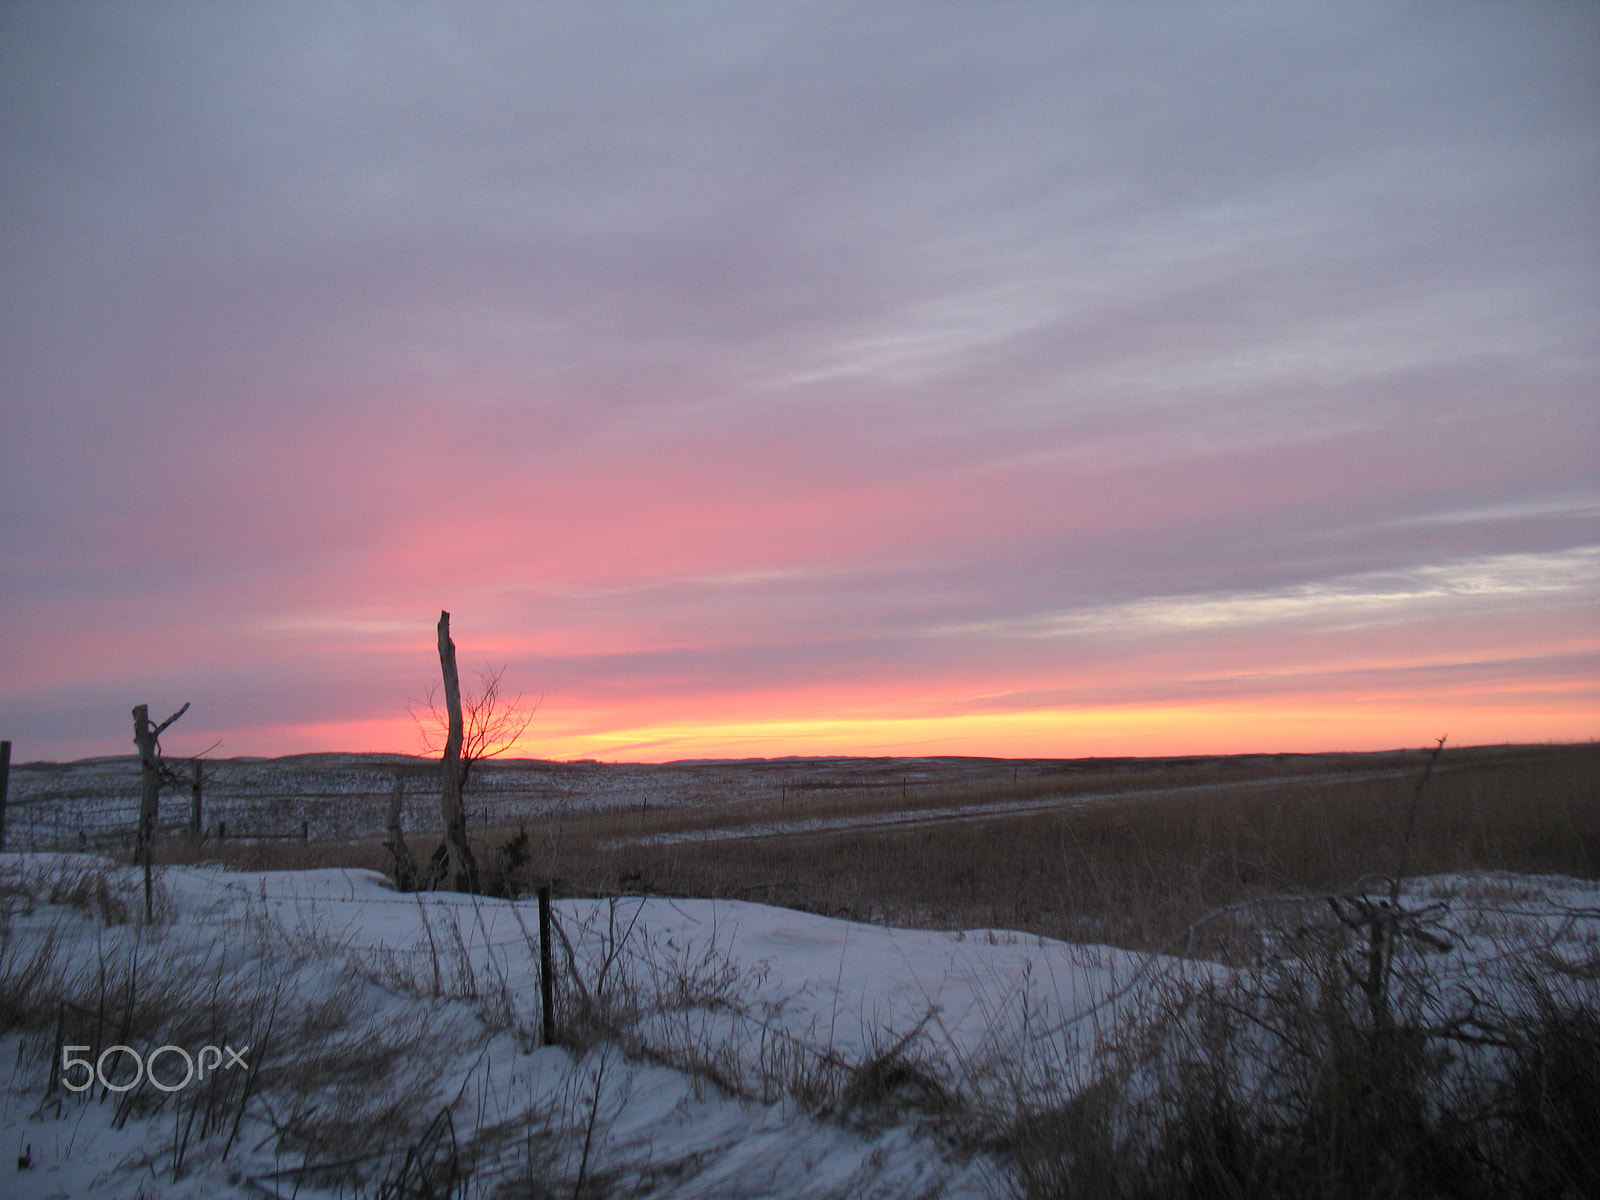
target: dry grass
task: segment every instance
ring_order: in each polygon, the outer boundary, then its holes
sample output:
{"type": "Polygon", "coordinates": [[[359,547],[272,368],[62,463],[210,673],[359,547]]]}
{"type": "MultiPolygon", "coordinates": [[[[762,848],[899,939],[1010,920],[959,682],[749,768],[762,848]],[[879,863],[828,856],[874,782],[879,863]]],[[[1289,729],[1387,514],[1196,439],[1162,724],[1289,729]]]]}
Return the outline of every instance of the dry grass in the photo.
{"type": "MultiPolygon", "coordinates": [[[[1337,890],[1363,877],[1393,873],[1421,762],[1414,775],[1378,780],[1327,781],[1123,800],[1049,813],[900,830],[603,848],[616,826],[597,821],[564,830],[564,853],[554,872],[582,891],[633,890],[760,900],[833,915],[942,927],[1000,927],[1077,940],[1088,937],[1135,949],[1160,948],[1205,912],[1258,895],[1337,890]]],[[[1579,746],[1443,757],[1419,804],[1407,869],[1410,875],[1465,870],[1504,870],[1600,878],[1600,747],[1579,746]]]]}
{"type": "Polygon", "coordinates": [[[414,1143],[432,1112],[419,1104],[417,1086],[466,1053],[434,1024],[435,1010],[421,1005],[397,1020],[384,992],[359,971],[330,974],[329,965],[355,956],[339,939],[314,931],[290,938],[262,912],[250,912],[215,930],[169,919],[175,906],[163,899],[155,923],[145,923],[139,874],[126,868],[86,861],[8,867],[0,910],[0,1034],[16,1036],[16,1075],[39,1086],[40,1114],[67,1119],[90,1103],[111,1103],[116,1127],[132,1119],[157,1120],[144,1162],[155,1177],[173,1181],[228,1155],[245,1129],[253,1143],[269,1127],[279,1154],[301,1161],[347,1159],[352,1146],[363,1152],[335,1182],[359,1181],[355,1168],[372,1168],[414,1143]],[[237,1051],[242,1065],[180,1077],[179,1055],[213,1049],[221,1065],[224,1045],[237,1051]],[[69,1047],[79,1063],[98,1064],[101,1080],[84,1089],[62,1053],[69,1047]],[[133,1062],[152,1062],[163,1047],[165,1089],[133,1062]]]}
{"type": "Polygon", "coordinates": [[[1227,979],[1170,986],[1159,1004],[1136,1013],[1103,1049],[1096,1085],[1020,1109],[1005,1146],[1018,1189],[1029,1200],[1149,1200],[1184,1197],[1252,1198],[1529,1197],[1595,1195],[1600,1187],[1600,988],[1592,946],[1586,959],[1561,961],[1540,953],[1539,938],[1504,937],[1470,990],[1448,989],[1421,957],[1404,957],[1374,986],[1361,969],[1371,950],[1368,936],[1335,925],[1336,935],[1299,954],[1270,957],[1227,979]]]}

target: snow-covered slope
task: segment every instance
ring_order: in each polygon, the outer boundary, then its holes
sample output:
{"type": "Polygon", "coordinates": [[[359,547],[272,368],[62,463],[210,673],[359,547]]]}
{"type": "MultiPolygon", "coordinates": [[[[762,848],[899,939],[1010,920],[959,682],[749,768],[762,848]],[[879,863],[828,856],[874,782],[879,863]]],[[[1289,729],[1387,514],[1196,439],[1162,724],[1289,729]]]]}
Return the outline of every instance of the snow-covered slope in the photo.
{"type": "MultiPolygon", "coordinates": [[[[1004,1171],[971,1132],[1038,1092],[1070,1089],[1122,1012],[1146,1002],[1160,981],[1224,973],[1220,967],[991,930],[948,932],[880,928],[749,903],[634,897],[556,901],[561,1046],[540,1047],[537,904],[452,895],[402,896],[369,871],[242,873],[171,867],[158,876],[156,922],[146,927],[137,873],[86,855],[0,855],[8,917],[0,978],[33,996],[34,1028],[4,1035],[0,1194],[8,1197],[334,1195],[397,1177],[408,1150],[439,1151],[447,1111],[467,1196],[574,1194],[580,1178],[598,1194],[669,1196],[988,1196],[1006,1191],[1004,1171]],[[197,1080],[164,1094],[147,1083],[123,1095],[67,1091],[59,1057],[95,1058],[119,1041],[107,1069],[161,1052],[160,1078],[174,1084],[206,1044],[234,1049],[254,1073],[197,1080]],[[66,996],[60,1035],[36,1014],[66,996]]],[[[1581,943],[1600,927],[1600,900],[1591,886],[1562,880],[1425,880],[1416,896],[1501,886],[1496,911],[1511,907],[1581,943]]],[[[1478,957],[1469,947],[1450,968],[1468,978],[1478,957]]],[[[1481,920],[1475,934],[1487,956],[1495,942],[1481,920]]]]}

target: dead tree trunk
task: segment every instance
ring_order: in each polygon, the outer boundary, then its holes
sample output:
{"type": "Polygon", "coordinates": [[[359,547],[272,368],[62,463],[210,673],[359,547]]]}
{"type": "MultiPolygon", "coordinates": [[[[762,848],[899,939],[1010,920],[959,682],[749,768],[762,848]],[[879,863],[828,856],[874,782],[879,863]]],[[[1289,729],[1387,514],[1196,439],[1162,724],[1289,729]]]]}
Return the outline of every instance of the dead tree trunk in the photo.
{"type": "Polygon", "coordinates": [[[140,761],[142,790],[139,816],[136,834],[136,849],[142,857],[153,838],[159,809],[160,775],[154,726],[148,718],[148,705],[140,704],[132,710],[134,737],[140,761]]]}
{"type": "Polygon", "coordinates": [[[392,793],[387,825],[388,837],[386,844],[394,860],[394,869],[397,891],[412,892],[417,890],[418,876],[416,863],[404,838],[402,826],[402,810],[405,788],[405,776],[397,772],[392,793]]]}
{"type": "Polygon", "coordinates": [[[151,872],[151,853],[158,816],[160,789],[167,773],[161,758],[159,735],[185,713],[190,704],[186,702],[181,708],[157,726],[148,719],[148,705],[140,704],[133,709],[134,737],[140,760],[142,786],[141,803],[136,842],[136,848],[144,869],[144,896],[147,922],[153,919],[151,872]]]}
{"type": "Polygon", "coordinates": [[[151,722],[148,716],[148,705],[137,705],[132,711],[134,726],[134,738],[139,754],[142,784],[141,806],[137,835],[137,846],[142,851],[148,848],[154,838],[159,806],[159,794],[166,774],[160,751],[159,736],[187,711],[190,703],[186,702],[180,709],[158,725],[151,722]]]}
{"type": "Polygon", "coordinates": [[[475,893],[479,890],[476,864],[467,841],[462,791],[464,780],[462,753],[464,722],[454,644],[449,633],[449,613],[443,610],[438,625],[438,643],[448,716],[448,732],[441,766],[442,778],[441,812],[443,820],[445,841],[456,890],[475,893]]]}

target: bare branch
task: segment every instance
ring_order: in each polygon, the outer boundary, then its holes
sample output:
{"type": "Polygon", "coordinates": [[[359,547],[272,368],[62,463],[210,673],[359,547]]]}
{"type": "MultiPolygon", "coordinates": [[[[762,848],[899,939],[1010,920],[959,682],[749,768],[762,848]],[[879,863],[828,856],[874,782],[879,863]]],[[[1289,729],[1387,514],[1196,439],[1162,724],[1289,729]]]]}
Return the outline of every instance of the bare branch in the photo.
{"type": "MultiPolygon", "coordinates": [[[[543,698],[528,704],[521,694],[507,701],[502,688],[506,665],[496,667],[485,665],[476,671],[478,686],[475,692],[462,697],[464,724],[460,754],[463,782],[476,760],[500,756],[513,749],[529,726],[543,698]]],[[[423,700],[409,702],[408,711],[417,725],[422,752],[429,755],[443,752],[449,726],[448,712],[439,701],[437,685],[430,684],[423,700]]]]}
{"type": "Polygon", "coordinates": [[[153,736],[158,737],[164,730],[170,726],[185,713],[190,706],[190,702],[185,701],[182,707],[159,724],[154,727],[153,731],[153,736]]]}

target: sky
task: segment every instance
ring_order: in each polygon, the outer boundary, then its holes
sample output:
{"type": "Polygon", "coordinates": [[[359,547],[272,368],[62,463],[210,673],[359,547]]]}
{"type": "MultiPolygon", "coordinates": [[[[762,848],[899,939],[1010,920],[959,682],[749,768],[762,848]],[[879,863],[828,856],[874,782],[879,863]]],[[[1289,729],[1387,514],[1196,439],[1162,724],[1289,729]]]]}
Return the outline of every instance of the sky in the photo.
{"type": "Polygon", "coordinates": [[[272,755],[323,750],[419,750],[410,710],[439,675],[434,626],[447,609],[468,689],[486,669],[536,712],[515,754],[617,760],[829,754],[1071,756],[1333,750],[1595,738],[1600,723],[1600,5],[1572,3],[807,3],[641,5],[51,2],[0,6],[0,728],[18,762],[132,752],[130,708],[191,709],[162,739],[169,754],[272,755]]]}

